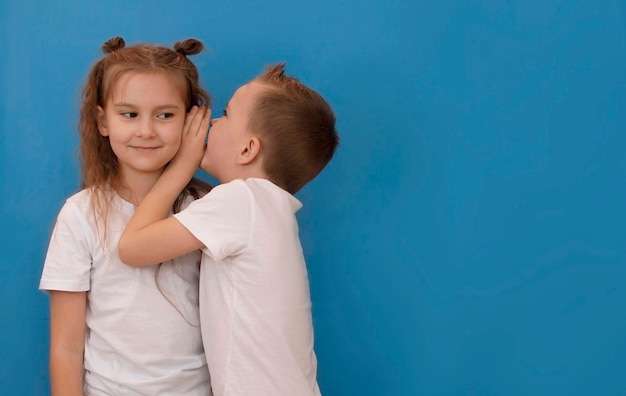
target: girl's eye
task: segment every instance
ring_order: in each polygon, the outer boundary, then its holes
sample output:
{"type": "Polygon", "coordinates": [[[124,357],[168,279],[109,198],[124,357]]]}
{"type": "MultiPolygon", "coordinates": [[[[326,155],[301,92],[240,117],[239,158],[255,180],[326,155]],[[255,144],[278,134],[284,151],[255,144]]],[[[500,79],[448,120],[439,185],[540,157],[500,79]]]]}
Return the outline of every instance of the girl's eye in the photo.
{"type": "Polygon", "coordinates": [[[122,116],[128,118],[133,118],[137,117],[137,113],[135,112],[125,112],[121,113],[122,116]]]}
{"type": "Polygon", "coordinates": [[[225,108],[222,113],[222,117],[223,115],[224,117],[227,116],[227,111],[225,108]]]}
{"type": "Polygon", "coordinates": [[[173,117],[175,115],[172,113],[160,113],[158,116],[158,118],[163,119],[169,119],[173,117]]]}

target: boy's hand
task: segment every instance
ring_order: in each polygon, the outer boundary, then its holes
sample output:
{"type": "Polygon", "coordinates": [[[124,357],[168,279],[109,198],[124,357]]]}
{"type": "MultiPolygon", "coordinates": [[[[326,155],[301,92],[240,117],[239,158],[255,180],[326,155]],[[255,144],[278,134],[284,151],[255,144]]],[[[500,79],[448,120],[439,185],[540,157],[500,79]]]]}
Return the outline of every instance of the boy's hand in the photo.
{"type": "Polygon", "coordinates": [[[168,166],[168,168],[176,167],[178,169],[183,169],[193,174],[198,168],[205,151],[205,144],[211,117],[211,110],[204,106],[194,106],[186,116],[182,134],[181,143],[179,150],[168,166]]]}

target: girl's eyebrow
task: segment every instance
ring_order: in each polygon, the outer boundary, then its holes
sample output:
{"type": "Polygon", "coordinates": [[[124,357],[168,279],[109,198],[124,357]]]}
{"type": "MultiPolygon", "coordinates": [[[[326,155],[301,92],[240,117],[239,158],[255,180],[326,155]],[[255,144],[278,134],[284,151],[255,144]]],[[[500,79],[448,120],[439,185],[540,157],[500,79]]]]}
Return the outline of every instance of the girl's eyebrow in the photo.
{"type": "MultiPolygon", "coordinates": [[[[179,105],[171,104],[164,104],[162,105],[157,106],[154,108],[158,110],[167,109],[177,109],[181,107],[179,105]]],[[[114,108],[115,107],[120,107],[128,108],[128,107],[132,108],[137,107],[136,105],[129,103],[121,102],[119,103],[113,103],[114,108]]]]}
{"type": "Polygon", "coordinates": [[[154,109],[158,110],[169,109],[181,109],[182,107],[183,106],[172,104],[165,104],[163,105],[158,106],[154,109]]]}

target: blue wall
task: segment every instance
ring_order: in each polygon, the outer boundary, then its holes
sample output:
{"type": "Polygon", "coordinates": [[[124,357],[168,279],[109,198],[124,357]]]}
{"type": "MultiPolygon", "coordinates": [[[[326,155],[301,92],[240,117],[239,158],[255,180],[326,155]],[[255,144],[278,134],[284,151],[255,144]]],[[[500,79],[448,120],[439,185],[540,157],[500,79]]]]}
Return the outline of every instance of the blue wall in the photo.
{"type": "Polygon", "coordinates": [[[336,110],[342,145],[333,163],[298,196],[305,205],[299,214],[311,281],[320,385],[325,395],[621,395],[626,393],[626,210],[626,4],[616,0],[475,0],[471,1],[363,0],[187,2],[110,0],[106,2],[54,1],[0,3],[0,88],[2,219],[0,286],[0,393],[4,395],[47,395],[48,297],[36,289],[50,232],[63,199],[78,189],[76,122],[80,87],[104,40],[119,34],[129,42],[148,41],[166,44],[191,36],[203,39],[211,51],[194,58],[220,110],[235,88],[259,73],[265,64],[286,60],[289,71],[324,94],[336,110]]]}

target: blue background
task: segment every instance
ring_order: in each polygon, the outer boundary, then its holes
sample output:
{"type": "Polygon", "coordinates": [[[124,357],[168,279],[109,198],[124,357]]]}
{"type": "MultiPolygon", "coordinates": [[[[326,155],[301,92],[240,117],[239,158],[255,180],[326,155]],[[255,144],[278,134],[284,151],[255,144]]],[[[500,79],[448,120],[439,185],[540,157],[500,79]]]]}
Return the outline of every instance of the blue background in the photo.
{"type": "Polygon", "coordinates": [[[425,1],[421,0],[215,1],[79,1],[1,1],[0,90],[2,218],[0,268],[0,393],[4,395],[47,395],[49,385],[47,371],[48,326],[47,295],[36,290],[50,233],[63,200],[78,189],[77,138],[76,127],[81,85],[104,40],[119,34],[129,42],[146,41],[169,45],[188,36],[201,38],[211,50],[194,58],[219,113],[236,87],[254,77],[266,64],[286,61],[288,71],[323,94],[335,109],[343,142],[334,160],[320,176],[296,196],[305,204],[298,216],[310,274],[321,390],[327,395],[626,395],[626,210],[626,135],[626,6],[623,0],[509,0],[425,1]]]}

